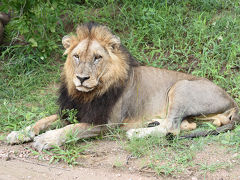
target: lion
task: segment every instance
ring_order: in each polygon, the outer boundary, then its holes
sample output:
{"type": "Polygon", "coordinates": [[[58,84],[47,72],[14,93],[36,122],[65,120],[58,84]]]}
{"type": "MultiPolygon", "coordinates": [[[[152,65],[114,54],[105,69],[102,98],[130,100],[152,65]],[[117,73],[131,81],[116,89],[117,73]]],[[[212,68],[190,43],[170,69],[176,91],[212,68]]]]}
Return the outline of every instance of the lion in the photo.
{"type": "Polygon", "coordinates": [[[53,146],[59,146],[65,143],[70,132],[75,134],[78,139],[97,136],[103,132],[107,131],[109,127],[114,127],[119,126],[127,131],[126,133],[128,138],[141,138],[149,135],[156,134],[160,136],[165,136],[169,134],[178,135],[181,130],[191,130],[195,129],[197,125],[195,121],[188,121],[193,119],[198,120],[205,120],[212,121],[215,126],[232,127],[239,119],[239,109],[237,103],[224,90],[207,79],[179,72],[140,65],[138,62],[121,43],[120,38],[112,33],[108,27],[92,23],[87,23],[77,27],[75,34],[68,35],[63,37],[62,43],[65,49],[64,53],[67,57],[61,77],[61,85],[59,89],[59,95],[58,102],[61,112],[67,109],[77,109],[76,116],[78,123],[73,124],[69,124],[59,129],[49,130],[42,134],[39,133],[47,129],[50,125],[58,119],[59,115],[56,114],[40,120],[34,124],[22,130],[11,132],[7,137],[8,143],[13,144],[20,143],[34,140],[33,146],[38,150],[49,149],[53,146]]]}

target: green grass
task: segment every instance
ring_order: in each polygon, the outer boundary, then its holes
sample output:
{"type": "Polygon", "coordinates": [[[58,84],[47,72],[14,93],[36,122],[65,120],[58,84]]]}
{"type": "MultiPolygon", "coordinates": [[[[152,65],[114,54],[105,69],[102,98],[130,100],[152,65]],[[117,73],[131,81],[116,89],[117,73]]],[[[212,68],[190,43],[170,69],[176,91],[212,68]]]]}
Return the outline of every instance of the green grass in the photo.
{"type": "MultiPolygon", "coordinates": [[[[238,126],[234,131],[222,134],[218,136],[212,136],[200,138],[180,140],[175,137],[171,142],[165,138],[160,138],[157,136],[152,136],[140,139],[134,139],[125,143],[124,148],[134,157],[143,159],[143,167],[147,166],[149,168],[153,169],[156,174],[168,176],[169,175],[176,177],[180,174],[184,174],[185,170],[189,168],[195,168],[203,174],[205,174],[208,172],[214,172],[219,169],[229,169],[233,164],[229,162],[222,162],[221,158],[219,162],[209,164],[208,159],[202,159],[203,163],[199,163],[198,160],[195,160],[197,155],[203,151],[206,146],[214,144],[216,147],[216,151],[222,148],[227,150],[226,154],[231,160],[231,154],[239,154],[234,158],[238,163],[240,155],[239,157],[240,152],[239,143],[240,133],[238,126]]],[[[208,152],[214,156],[219,157],[222,155],[215,154],[218,152],[208,152]]]]}
{"type": "Polygon", "coordinates": [[[43,160],[46,155],[50,156],[49,157],[49,163],[53,163],[62,162],[66,163],[71,166],[74,165],[81,165],[81,162],[80,164],[79,159],[91,145],[91,143],[89,142],[85,142],[80,144],[72,141],[66,143],[63,148],[62,148],[58,146],[52,147],[54,148],[48,151],[44,151],[44,153],[41,153],[34,150],[30,148],[28,148],[33,156],[37,156],[39,160],[43,160]]]}
{"type": "Polygon", "coordinates": [[[200,164],[200,169],[206,172],[206,171],[215,172],[217,169],[229,166],[230,165],[228,165],[224,163],[215,163],[210,165],[206,164],[200,164]]]}
{"type": "MultiPolygon", "coordinates": [[[[240,9],[238,0],[195,0],[177,1],[173,0],[149,1],[140,2],[135,0],[102,1],[98,0],[82,1],[68,0],[62,1],[31,1],[3,0],[0,11],[14,10],[14,16],[5,29],[5,42],[0,48],[0,132],[6,134],[12,130],[17,130],[30,124],[46,116],[57,112],[56,98],[57,84],[59,83],[61,68],[64,62],[63,49],[61,43],[61,38],[73,30],[79,23],[94,21],[108,26],[121,38],[122,42],[139,61],[147,65],[190,73],[194,75],[208,78],[226,90],[236,101],[240,105],[240,9]]],[[[239,154],[240,136],[240,127],[239,126],[232,132],[213,137],[201,138],[193,140],[175,140],[171,143],[162,138],[153,137],[122,143],[126,150],[138,158],[147,156],[151,160],[148,166],[158,173],[166,175],[180,173],[187,167],[192,165],[192,159],[197,151],[201,150],[207,142],[216,142],[239,154]],[[171,165],[178,164],[177,168],[171,165]],[[157,147],[161,151],[156,151],[157,147]]],[[[78,155],[74,145],[67,145],[62,149],[56,149],[51,152],[55,160],[61,160],[73,165],[78,155]]],[[[112,131],[106,137],[113,140],[124,141],[124,137],[120,131],[112,131]]],[[[220,168],[220,166],[209,166],[201,165],[202,171],[220,168]]]]}
{"type": "Polygon", "coordinates": [[[62,161],[70,165],[81,165],[78,160],[83,153],[89,148],[91,144],[90,143],[86,143],[84,146],[82,142],[81,145],[76,143],[68,143],[63,147],[65,148],[61,148],[57,146],[52,149],[49,151],[44,151],[51,156],[50,163],[55,163],[61,161],[62,161]]]}
{"type": "Polygon", "coordinates": [[[151,161],[145,164],[152,169],[155,170],[158,175],[170,175],[170,173],[173,177],[177,173],[183,172],[184,168],[189,167],[187,166],[192,166],[192,160],[197,150],[201,149],[202,144],[200,139],[198,143],[194,143],[194,140],[180,140],[180,141],[176,138],[170,142],[164,138],[160,138],[156,136],[151,136],[153,137],[149,137],[141,139],[134,139],[128,142],[126,146],[125,146],[127,151],[131,152],[132,155],[139,158],[144,157],[151,161]]]}

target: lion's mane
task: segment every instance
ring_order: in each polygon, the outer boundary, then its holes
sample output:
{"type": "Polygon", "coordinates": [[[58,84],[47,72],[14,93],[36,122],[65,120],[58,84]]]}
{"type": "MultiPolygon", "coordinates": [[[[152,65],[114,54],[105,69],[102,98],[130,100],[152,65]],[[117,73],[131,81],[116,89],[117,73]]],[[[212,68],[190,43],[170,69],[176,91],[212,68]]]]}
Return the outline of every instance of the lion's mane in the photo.
{"type": "MultiPolygon", "coordinates": [[[[61,77],[61,85],[59,89],[59,96],[58,101],[60,108],[60,114],[62,114],[62,111],[66,109],[76,109],[77,113],[76,117],[79,122],[90,123],[96,125],[107,124],[108,118],[114,105],[121,96],[126,84],[127,84],[129,77],[132,72],[132,68],[139,65],[137,61],[131,55],[123,45],[121,44],[116,45],[114,42],[114,36],[107,27],[98,25],[94,23],[87,23],[89,24],[82,25],[77,28],[76,35],[72,35],[70,46],[66,51],[65,54],[69,54],[78,44],[81,41],[86,38],[97,40],[106,50],[108,45],[112,45],[113,52],[110,52],[114,54],[113,58],[116,63],[114,68],[109,70],[109,74],[108,79],[102,79],[98,87],[92,91],[88,92],[80,92],[75,89],[72,84],[71,80],[72,72],[72,68],[73,64],[67,60],[64,66],[64,70],[61,77]]],[[[67,118],[64,115],[63,118],[67,118]]]]}

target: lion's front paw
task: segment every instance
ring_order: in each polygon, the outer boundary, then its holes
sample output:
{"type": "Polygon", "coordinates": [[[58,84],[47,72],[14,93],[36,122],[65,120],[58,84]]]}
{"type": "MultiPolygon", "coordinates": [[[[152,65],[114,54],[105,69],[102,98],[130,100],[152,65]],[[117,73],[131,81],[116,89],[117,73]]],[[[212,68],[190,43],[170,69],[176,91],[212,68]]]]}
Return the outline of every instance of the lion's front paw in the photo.
{"type": "Polygon", "coordinates": [[[157,126],[156,127],[142,128],[136,129],[132,129],[128,130],[126,134],[129,139],[136,138],[143,138],[147,136],[152,135],[165,136],[167,134],[167,130],[164,128],[157,126]]]}
{"type": "Polygon", "coordinates": [[[131,129],[127,131],[126,134],[126,135],[128,139],[133,139],[131,138],[136,137],[137,131],[136,133],[136,129],[131,129]]]}
{"type": "Polygon", "coordinates": [[[48,131],[47,132],[35,137],[34,140],[33,146],[36,150],[40,151],[50,149],[54,147],[52,146],[59,146],[63,144],[65,140],[65,135],[62,129],[58,129],[54,130],[48,131]]]}
{"type": "Polygon", "coordinates": [[[150,134],[151,134],[150,131],[150,129],[148,128],[141,128],[137,129],[132,129],[128,130],[126,134],[129,139],[136,138],[142,138],[150,134]]]}
{"type": "Polygon", "coordinates": [[[7,143],[12,144],[18,144],[26,142],[32,141],[35,135],[36,134],[32,131],[30,126],[28,126],[28,127],[22,130],[18,131],[13,131],[8,135],[6,139],[7,141],[7,143]]]}

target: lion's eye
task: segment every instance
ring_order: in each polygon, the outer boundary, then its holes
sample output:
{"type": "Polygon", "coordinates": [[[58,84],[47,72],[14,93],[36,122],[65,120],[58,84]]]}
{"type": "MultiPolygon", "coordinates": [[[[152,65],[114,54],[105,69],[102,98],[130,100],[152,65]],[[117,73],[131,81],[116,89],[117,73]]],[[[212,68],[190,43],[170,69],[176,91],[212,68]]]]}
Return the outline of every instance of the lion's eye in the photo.
{"type": "Polygon", "coordinates": [[[96,55],[94,58],[94,63],[97,64],[102,58],[102,56],[100,55],[96,55]]]}
{"type": "Polygon", "coordinates": [[[79,63],[79,56],[77,55],[73,55],[73,57],[76,63],[79,63]]]}

